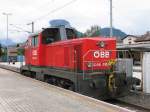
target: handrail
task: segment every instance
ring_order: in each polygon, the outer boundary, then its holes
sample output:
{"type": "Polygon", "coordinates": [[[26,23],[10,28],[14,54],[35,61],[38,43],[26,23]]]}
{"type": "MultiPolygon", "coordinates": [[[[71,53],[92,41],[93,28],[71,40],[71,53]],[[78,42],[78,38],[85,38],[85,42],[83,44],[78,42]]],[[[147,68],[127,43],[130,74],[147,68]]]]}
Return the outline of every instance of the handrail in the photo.
{"type": "MultiPolygon", "coordinates": [[[[123,52],[124,51],[129,52],[129,54],[132,58],[132,56],[129,51],[127,50],[88,50],[83,56],[83,61],[82,66],[83,70],[82,75],[83,73],[83,80],[86,79],[85,74],[85,62],[92,62],[92,63],[95,62],[101,62],[99,61],[93,61],[93,57],[92,55],[92,60],[90,61],[86,61],[85,58],[90,52],[93,52],[98,51],[99,52],[104,51],[108,51],[115,52],[122,51],[123,52]]],[[[92,73],[93,71],[93,65],[92,67],[92,73]]]]}

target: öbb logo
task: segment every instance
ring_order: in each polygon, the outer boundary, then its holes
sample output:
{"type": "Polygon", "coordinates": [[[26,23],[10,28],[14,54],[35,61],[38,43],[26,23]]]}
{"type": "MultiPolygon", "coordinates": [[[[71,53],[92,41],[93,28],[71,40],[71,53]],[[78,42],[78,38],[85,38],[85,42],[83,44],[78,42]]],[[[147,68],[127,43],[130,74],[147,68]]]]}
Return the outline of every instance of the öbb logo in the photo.
{"type": "Polygon", "coordinates": [[[95,51],[94,53],[94,57],[97,58],[109,58],[110,56],[110,52],[108,51],[95,51]]]}
{"type": "Polygon", "coordinates": [[[37,54],[37,50],[33,50],[32,53],[33,56],[36,56],[37,54]]]}

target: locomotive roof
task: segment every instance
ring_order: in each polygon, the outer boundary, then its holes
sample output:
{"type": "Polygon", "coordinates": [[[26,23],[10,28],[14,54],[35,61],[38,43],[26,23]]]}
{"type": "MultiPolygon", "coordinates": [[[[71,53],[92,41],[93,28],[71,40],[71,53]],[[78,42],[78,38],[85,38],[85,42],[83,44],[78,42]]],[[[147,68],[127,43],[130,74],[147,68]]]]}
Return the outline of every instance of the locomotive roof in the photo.
{"type": "Polygon", "coordinates": [[[89,40],[87,39],[92,40],[101,40],[105,41],[110,40],[116,40],[116,38],[115,37],[107,38],[102,36],[98,36],[96,37],[88,37],[80,38],[82,41],[82,39],[86,39],[89,40]]]}
{"type": "MultiPolygon", "coordinates": [[[[58,28],[59,29],[61,27],[50,27],[46,28],[41,28],[43,29],[36,32],[30,34],[30,36],[35,36],[47,29],[51,29],[58,28]]],[[[69,29],[73,29],[75,28],[69,27],[64,27],[69,29]]]]}

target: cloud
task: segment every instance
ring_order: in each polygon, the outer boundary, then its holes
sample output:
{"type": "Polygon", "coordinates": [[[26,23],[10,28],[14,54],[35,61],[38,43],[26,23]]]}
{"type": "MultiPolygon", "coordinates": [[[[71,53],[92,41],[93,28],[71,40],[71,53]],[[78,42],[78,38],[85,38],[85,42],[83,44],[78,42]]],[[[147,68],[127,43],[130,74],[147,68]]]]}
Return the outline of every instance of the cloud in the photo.
{"type": "MultiPolygon", "coordinates": [[[[72,0],[31,0],[6,0],[4,1],[0,0],[0,13],[7,12],[11,12],[12,14],[13,15],[9,17],[9,23],[18,25],[26,30],[31,31],[31,26],[29,26],[25,25],[33,20],[36,20],[35,25],[35,30],[37,31],[41,29],[42,27],[46,27],[50,24],[48,22],[53,19],[59,19],[57,18],[69,20],[73,27],[74,27],[83,32],[92,25],[96,24],[101,26],[102,27],[109,26],[109,0],[76,0],[71,4],[54,13],[48,14],[50,12],[57,8],[58,8],[71,1],[72,0]]],[[[114,27],[118,28],[124,31],[129,34],[142,34],[148,30],[150,30],[150,21],[149,23],[150,16],[149,14],[150,10],[150,6],[149,8],[150,1],[148,0],[113,0],[113,23],[114,27]]],[[[14,39],[12,40],[16,42],[20,41],[24,41],[27,38],[28,34],[24,32],[9,32],[9,38],[14,39]]],[[[0,30],[0,38],[6,38],[6,17],[1,15],[0,20],[0,25],[1,23],[0,30]]],[[[9,26],[10,31],[11,30],[19,30],[11,26],[9,26]]]]}
{"type": "Polygon", "coordinates": [[[115,1],[113,11],[114,9],[114,23],[115,27],[117,27],[121,29],[129,34],[138,35],[144,34],[146,31],[150,30],[150,24],[149,20],[150,18],[149,11],[150,13],[150,8],[148,4],[150,3],[150,1],[148,0],[140,0],[142,1],[133,0],[129,2],[128,0],[124,1],[119,0],[121,1],[113,0],[115,1]]]}

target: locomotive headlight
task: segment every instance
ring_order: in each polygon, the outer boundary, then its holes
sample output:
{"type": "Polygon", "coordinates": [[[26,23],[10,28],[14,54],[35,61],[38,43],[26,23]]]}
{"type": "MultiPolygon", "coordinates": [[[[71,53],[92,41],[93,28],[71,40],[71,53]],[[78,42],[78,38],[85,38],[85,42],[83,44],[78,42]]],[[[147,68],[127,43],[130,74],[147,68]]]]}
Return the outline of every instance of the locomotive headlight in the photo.
{"type": "Polygon", "coordinates": [[[106,42],[103,41],[99,42],[99,46],[103,48],[104,46],[105,48],[105,43],[106,42]]]}
{"type": "Polygon", "coordinates": [[[103,41],[101,41],[97,43],[98,46],[102,48],[106,47],[105,46],[105,42],[103,41]]]}
{"type": "Polygon", "coordinates": [[[87,65],[88,68],[91,68],[93,66],[92,62],[88,62],[87,65]]]}

